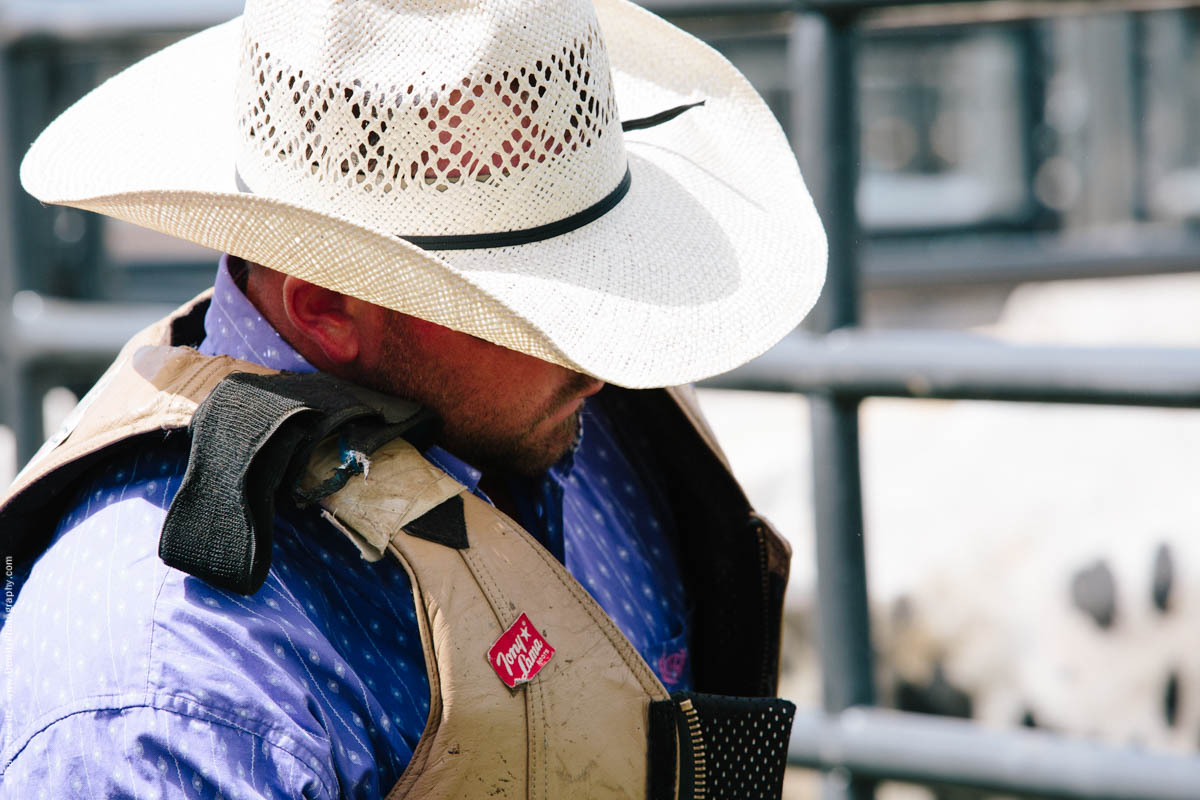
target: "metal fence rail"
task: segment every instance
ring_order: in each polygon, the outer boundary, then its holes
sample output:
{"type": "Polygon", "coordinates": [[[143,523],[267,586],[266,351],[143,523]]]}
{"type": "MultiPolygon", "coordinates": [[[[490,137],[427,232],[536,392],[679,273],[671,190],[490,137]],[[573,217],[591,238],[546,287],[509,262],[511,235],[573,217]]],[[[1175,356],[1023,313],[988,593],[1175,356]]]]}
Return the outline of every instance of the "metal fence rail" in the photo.
{"type": "Polygon", "coordinates": [[[870,708],[851,708],[835,716],[810,713],[795,716],[788,757],[794,765],[830,770],[843,768],[857,775],[960,786],[1008,794],[1075,800],[1194,800],[1200,796],[1200,759],[1155,754],[1076,741],[1041,731],[985,729],[968,721],[870,708]]]}
{"type": "Polygon", "coordinates": [[[789,748],[790,764],[831,772],[823,797],[871,797],[877,778],[955,786],[1019,796],[1097,800],[1189,800],[1200,797],[1200,758],[1163,755],[1076,741],[1042,731],[996,731],[965,721],[863,707],[853,698],[871,693],[862,687],[871,667],[866,611],[862,508],[858,460],[857,413],[859,399],[875,396],[1200,408],[1200,349],[1024,346],[953,333],[883,333],[844,328],[822,335],[794,335],[752,363],[702,383],[706,386],[809,394],[813,414],[815,498],[826,498],[817,505],[818,587],[823,646],[834,640],[838,649],[822,653],[826,713],[798,713],[789,748]]]}
{"type": "MultiPolygon", "coordinates": [[[[857,210],[860,127],[856,71],[860,21],[881,9],[923,5],[912,0],[808,0],[797,7],[819,15],[825,24],[821,88],[823,123],[817,147],[826,169],[809,177],[829,238],[829,276],[813,329],[822,337],[789,341],[763,361],[720,379],[722,385],[809,393],[812,432],[817,574],[817,620],[825,715],[798,718],[790,752],[791,763],[835,771],[841,778],[824,782],[825,800],[873,798],[876,778],[955,784],[1022,795],[1082,798],[1200,798],[1200,759],[1169,759],[1121,749],[1098,749],[1043,733],[996,733],[969,723],[891,715],[859,707],[874,704],[859,455],[858,410],[861,398],[874,395],[1184,406],[1200,406],[1200,371],[1194,351],[1043,349],[982,342],[963,337],[869,334],[857,330],[862,235],[857,210]]],[[[1007,13],[1087,12],[1100,4],[989,1],[931,6],[923,25],[940,10],[961,6],[1007,8],[1007,13]]],[[[1106,10],[1140,8],[1129,2],[1104,4],[1106,10]]]]}
{"type": "Polygon", "coordinates": [[[1098,347],[1036,346],[1013,344],[964,334],[937,332],[873,332],[856,329],[841,329],[822,336],[792,336],[752,363],[703,382],[706,386],[803,393],[829,393],[848,398],[877,396],[1200,408],[1200,348],[1098,347]]]}

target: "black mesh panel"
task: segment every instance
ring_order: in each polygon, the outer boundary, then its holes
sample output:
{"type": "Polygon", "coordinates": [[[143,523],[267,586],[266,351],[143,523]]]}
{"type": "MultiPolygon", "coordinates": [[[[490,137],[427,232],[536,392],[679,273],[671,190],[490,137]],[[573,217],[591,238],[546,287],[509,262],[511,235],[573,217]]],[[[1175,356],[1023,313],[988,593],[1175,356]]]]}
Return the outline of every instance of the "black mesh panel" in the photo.
{"type": "Polygon", "coordinates": [[[789,701],[772,698],[742,698],[680,692],[673,694],[670,700],[654,702],[651,715],[651,787],[663,784],[661,773],[667,748],[658,740],[667,735],[677,737],[679,762],[679,797],[697,800],[776,800],[781,797],[788,745],[795,708],[789,701]],[[674,730],[653,723],[656,716],[661,719],[668,707],[674,719],[674,730]]]}

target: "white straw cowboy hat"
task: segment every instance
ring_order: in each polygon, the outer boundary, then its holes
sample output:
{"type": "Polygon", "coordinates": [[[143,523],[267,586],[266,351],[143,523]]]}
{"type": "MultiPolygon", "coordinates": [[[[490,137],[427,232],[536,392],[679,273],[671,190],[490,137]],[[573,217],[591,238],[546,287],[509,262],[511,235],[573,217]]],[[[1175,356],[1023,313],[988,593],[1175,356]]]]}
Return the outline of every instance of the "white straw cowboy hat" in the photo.
{"type": "Polygon", "coordinates": [[[261,263],[302,279],[632,388],[680,384],[728,370],[763,352],[795,326],[814,303],[824,276],[825,238],[788,143],[765,104],[737,71],[709,47],[657,17],[622,0],[510,0],[249,0],[243,16],[185,39],[114,77],[70,108],[36,140],[21,167],[22,183],[37,199],[99,212],[261,263]],[[622,121],[643,120],[624,133],[622,121]]]}

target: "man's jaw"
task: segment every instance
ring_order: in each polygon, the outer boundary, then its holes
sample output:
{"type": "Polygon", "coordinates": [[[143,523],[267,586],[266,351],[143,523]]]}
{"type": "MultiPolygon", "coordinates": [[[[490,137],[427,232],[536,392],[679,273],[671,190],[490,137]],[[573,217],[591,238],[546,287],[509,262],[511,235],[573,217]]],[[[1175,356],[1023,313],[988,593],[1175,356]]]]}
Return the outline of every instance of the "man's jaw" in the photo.
{"type": "Polygon", "coordinates": [[[589,379],[586,385],[581,388],[568,387],[574,389],[557,410],[551,412],[544,420],[553,424],[568,417],[572,414],[576,414],[581,408],[586,398],[595,395],[603,388],[604,382],[594,379],[589,379]]]}

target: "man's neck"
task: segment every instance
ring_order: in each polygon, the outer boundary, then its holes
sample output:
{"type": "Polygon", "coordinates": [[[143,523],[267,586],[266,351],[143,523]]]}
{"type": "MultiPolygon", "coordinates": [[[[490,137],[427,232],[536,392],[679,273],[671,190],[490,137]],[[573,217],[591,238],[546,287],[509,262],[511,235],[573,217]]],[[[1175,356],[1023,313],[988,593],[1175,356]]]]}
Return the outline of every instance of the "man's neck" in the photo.
{"type": "Polygon", "coordinates": [[[519,521],[519,516],[516,505],[511,495],[509,478],[507,474],[496,470],[490,470],[484,474],[479,483],[479,488],[493,504],[499,510],[515,521],[519,521]]]}

